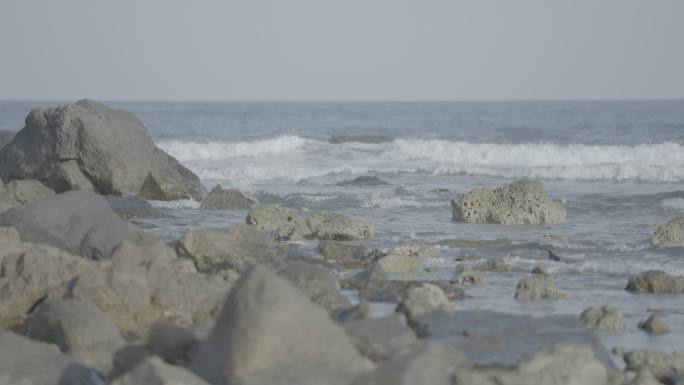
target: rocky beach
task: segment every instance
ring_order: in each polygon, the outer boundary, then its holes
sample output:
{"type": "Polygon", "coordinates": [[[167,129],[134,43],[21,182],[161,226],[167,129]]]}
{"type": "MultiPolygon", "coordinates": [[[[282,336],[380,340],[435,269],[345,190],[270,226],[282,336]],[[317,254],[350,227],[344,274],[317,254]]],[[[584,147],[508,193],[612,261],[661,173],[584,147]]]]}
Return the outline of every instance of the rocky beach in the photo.
{"type": "MultiPolygon", "coordinates": [[[[684,266],[667,261],[680,257],[684,246],[684,216],[658,213],[664,200],[675,206],[680,199],[678,171],[652,172],[654,165],[628,166],[621,175],[643,172],[630,193],[619,193],[619,178],[589,188],[602,192],[583,194],[566,182],[574,171],[550,165],[545,169],[485,166],[486,162],[455,162],[469,171],[442,173],[426,153],[399,161],[395,148],[407,142],[388,133],[331,135],[327,143],[294,136],[259,141],[210,144],[180,139],[149,130],[136,114],[88,99],[69,104],[32,109],[19,132],[0,131],[0,384],[45,385],[158,385],[397,384],[504,385],[631,385],[684,384],[684,266]],[[305,169],[307,146],[324,146],[328,158],[305,169]],[[366,156],[375,168],[346,161],[348,155],[366,156]],[[631,225],[640,214],[657,223],[631,225]],[[390,152],[397,164],[375,160],[390,152]],[[291,160],[277,145],[296,149],[291,160]],[[597,232],[590,222],[615,232],[597,232]],[[228,169],[218,169],[218,162],[227,160],[228,169]]],[[[431,140],[430,152],[458,153],[444,141],[431,140]]],[[[138,106],[144,116],[156,123],[157,106],[138,106]]],[[[627,145],[605,146],[613,151],[648,151],[627,145]]],[[[606,163],[587,166],[599,174],[606,163]]],[[[560,157],[568,146],[551,149],[560,157]]]]}

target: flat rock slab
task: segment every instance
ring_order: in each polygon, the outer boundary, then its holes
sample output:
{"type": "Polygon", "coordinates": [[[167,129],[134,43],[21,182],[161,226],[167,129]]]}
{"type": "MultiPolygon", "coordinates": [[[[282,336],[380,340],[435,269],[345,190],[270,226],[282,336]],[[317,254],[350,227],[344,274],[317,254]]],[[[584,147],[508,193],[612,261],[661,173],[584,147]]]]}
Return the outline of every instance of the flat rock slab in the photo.
{"type": "Polygon", "coordinates": [[[453,313],[447,312],[435,312],[415,318],[416,327],[421,335],[427,335],[428,339],[438,341],[462,351],[477,365],[487,365],[513,368],[524,362],[542,349],[548,349],[560,344],[579,344],[593,347],[596,358],[608,367],[613,367],[610,354],[593,333],[583,325],[579,318],[568,316],[553,316],[538,318],[522,315],[516,315],[487,311],[458,311],[453,313]]]}

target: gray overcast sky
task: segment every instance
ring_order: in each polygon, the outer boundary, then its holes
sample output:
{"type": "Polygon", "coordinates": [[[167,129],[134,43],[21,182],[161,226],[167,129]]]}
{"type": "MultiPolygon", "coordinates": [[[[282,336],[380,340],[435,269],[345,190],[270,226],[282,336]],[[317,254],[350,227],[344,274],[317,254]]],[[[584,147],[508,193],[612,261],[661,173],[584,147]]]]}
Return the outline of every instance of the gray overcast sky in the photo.
{"type": "Polygon", "coordinates": [[[434,100],[660,98],[684,98],[684,0],[349,0],[339,1],[317,0],[0,0],[0,99],[50,99],[69,100],[87,97],[104,100],[434,100]]]}

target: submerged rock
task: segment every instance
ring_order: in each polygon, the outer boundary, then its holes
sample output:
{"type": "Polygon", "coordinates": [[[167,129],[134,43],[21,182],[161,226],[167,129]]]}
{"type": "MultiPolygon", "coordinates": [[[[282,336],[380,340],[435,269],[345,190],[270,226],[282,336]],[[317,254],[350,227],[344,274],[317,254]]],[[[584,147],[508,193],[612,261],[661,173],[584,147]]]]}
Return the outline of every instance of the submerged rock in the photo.
{"type": "Polygon", "coordinates": [[[254,205],[255,201],[246,196],[239,189],[224,189],[221,185],[217,185],[210,191],[201,204],[200,209],[209,210],[215,210],[228,209],[233,210],[248,209],[254,205]]]}
{"type": "Polygon", "coordinates": [[[396,139],[393,136],[385,134],[334,134],[329,138],[329,142],[335,144],[346,143],[350,142],[367,143],[371,144],[392,142],[396,139]]]}
{"type": "Polygon", "coordinates": [[[667,323],[663,319],[663,317],[656,313],[651,315],[648,319],[644,321],[639,323],[638,327],[643,330],[650,334],[656,335],[661,334],[666,334],[672,331],[667,323]]]}
{"type": "Polygon", "coordinates": [[[348,180],[337,183],[338,186],[346,186],[363,187],[367,187],[365,186],[371,187],[388,185],[390,184],[376,176],[360,176],[352,180],[348,180]]]}
{"type": "Polygon", "coordinates": [[[135,116],[125,111],[113,109],[91,100],[82,100],[73,104],[49,109],[34,109],[27,117],[25,126],[8,145],[0,149],[0,178],[6,181],[16,179],[37,179],[58,192],[79,189],[91,190],[103,194],[147,197],[148,193],[154,191],[150,198],[169,200],[186,199],[190,198],[200,200],[206,192],[198,177],[172,157],[156,147],[146,128],[135,116]]]}
{"type": "Polygon", "coordinates": [[[4,186],[0,185],[0,213],[15,207],[20,206],[54,195],[54,191],[35,180],[12,180],[4,186]]]}
{"type": "Polygon", "coordinates": [[[621,331],[625,329],[624,314],[615,306],[608,304],[600,307],[590,307],[584,310],[580,316],[580,318],[584,324],[594,329],[604,331],[621,331]]]}
{"type": "Polygon", "coordinates": [[[551,200],[549,196],[544,190],[541,182],[526,179],[517,181],[503,187],[494,189],[490,188],[482,188],[473,190],[467,193],[460,194],[451,200],[453,219],[460,222],[500,224],[510,225],[519,224],[532,225],[555,224],[566,223],[566,210],[562,203],[551,200]]]}
{"type": "Polygon", "coordinates": [[[655,270],[643,272],[629,279],[625,289],[633,293],[640,294],[676,294],[684,292],[684,282],[679,278],[671,275],[663,271],[655,270]]]}
{"type": "Polygon", "coordinates": [[[255,267],[246,272],[234,286],[211,334],[202,344],[191,366],[192,370],[211,384],[220,385],[240,383],[244,385],[259,384],[317,384],[346,385],[366,369],[366,364],[345,332],[329,318],[326,312],[312,303],[302,294],[283,279],[261,267],[255,267]]]}
{"type": "Polygon", "coordinates": [[[651,239],[651,243],[656,246],[667,247],[684,246],[684,217],[677,217],[666,223],[657,227],[651,239]]]}
{"type": "Polygon", "coordinates": [[[556,288],[555,283],[551,277],[547,275],[534,275],[523,279],[517,284],[515,295],[515,299],[521,301],[531,301],[563,298],[566,296],[556,288]]]}

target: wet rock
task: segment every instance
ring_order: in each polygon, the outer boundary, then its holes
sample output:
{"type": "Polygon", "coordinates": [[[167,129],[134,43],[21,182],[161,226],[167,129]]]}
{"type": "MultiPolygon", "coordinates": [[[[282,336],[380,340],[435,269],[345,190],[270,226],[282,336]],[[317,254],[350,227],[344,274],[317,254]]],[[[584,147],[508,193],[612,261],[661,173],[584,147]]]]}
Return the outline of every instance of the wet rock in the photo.
{"type": "Polygon", "coordinates": [[[63,299],[50,296],[39,304],[21,328],[29,338],[57,345],[62,351],[87,366],[95,368],[104,373],[108,373],[112,368],[113,357],[116,351],[126,345],[114,321],[94,305],[69,299],[63,299]]]}
{"type": "Polygon", "coordinates": [[[395,356],[389,360],[382,363],[375,369],[358,377],[351,385],[374,385],[378,384],[409,385],[421,384],[440,385],[452,385],[452,378],[457,369],[470,366],[463,354],[457,351],[453,351],[440,345],[424,344],[395,356]]]}
{"type": "Polygon", "coordinates": [[[9,255],[13,254],[20,253],[22,249],[19,233],[14,228],[10,227],[0,227],[0,264],[2,261],[3,257],[9,255]]]}
{"type": "Polygon", "coordinates": [[[218,185],[212,189],[202,202],[200,209],[211,210],[217,210],[226,209],[233,210],[248,209],[253,206],[256,202],[245,195],[237,189],[225,189],[220,185],[218,185]]]}
{"type": "Polygon", "coordinates": [[[277,240],[300,240],[311,236],[312,232],[309,227],[305,219],[295,212],[286,208],[275,206],[262,206],[251,209],[246,219],[247,224],[254,226],[259,229],[273,232],[277,240]]]}
{"type": "Polygon", "coordinates": [[[392,142],[396,139],[393,136],[384,134],[334,134],[329,138],[329,142],[335,144],[354,142],[361,143],[367,143],[371,144],[392,142]]]}
{"type": "Polygon", "coordinates": [[[344,186],[365,187],[372,187],[388,185],[390,184],[376,176],[360,176],[352,180],[346,180],[336,184],[339,186],[344,186]]]}
{"type": "Polygon", "coordinates": [[[421,315],[440,310],[445,311],[451,311],[455,309],[453,303],[449,300],[444,292],[438,287],[429,283],[424,284],[409,289],[406,294],[404,299],[397,306],[396,311],[405,314],[410,320],[421,315]]]}
{"type": "Polygon", "coordinates": [[[147,347],[150,352],[168,362],[175,365],[185,366],[189,365],[193,356],[196,352],[200,342],[198,336],[189,329],[163,322],[158,322],[151,325],[147,347]]]}
{"type": "Polygon", "coordinates": [[[257,263],[277,268],[283,265],[283,256],[295,250],[297,246],[279,243],[269,238],[265,233],[247,225],[236,225],[224,230],[202,229],[193,230],[186,234],[177,242],[176,249],[179,256],[193,261],[199,272],[228,274],[225,271],[233,271],[238,274],[247,268],[257,263]]]}
{"type": "Polygon", "coordinates": [[[638,294],[648,293],[649,294],[675,294],[684,292],[684,284],[682,280],[663,271],[655,270],[643,272],[629,279],[626,288],[627,291],[638,294]]]}
{"type": "Polygon", "coordinates": [[[461,288],[454,284],[449,281],[440,280],[438,281],[429,281],[429,283],[434,285],[440,288],[444,292],[448,299],[452,301],[457,300],[461,300],[465,298],[465,291],[461,288]]]}
{"type": "Polygon", "coordinates": [[[205,385],[209,384],[194,374],[184,369],[166,363],[160,359],[155,357],[149,357],[137,365],[130,371],[124,374],[111,383],[111,385],[205,385]]]}
{"type": "Polygon", "coordinates": [[[584,324],[594,329],[604,331],[621,331],[625,329],[624,314],[615,306],[608,304],[600,307],[590,307],[584,310],[580,316],[580,318],[584,324]]]}
{"type": "Polygon", "coordinates": [[[657,227],[651,239],[651,243],[656,246],[667,247],[684,246],[684,217],[677,217],[666,223],[657,227]]]}
{"type": "Polygon", "coordinates": [[[323,268],[301,262],[295,262],[289,264],[277,273],[284,278],[307,295],[311,301],[330,311],[343,308],[350,308],[351,304],[345,297],[341,295],[339,283],[335,277],[323,268]]]}
{"type": "Polygon", "coordinates": [[[143,124],[133,115],[124,111],[112,109],[91,100],[82,100],[72,104],[55,108],[33,110],[26,119],[26,125],[14,138],[12,142],[0,149],[0,177],[5,181],[15,179],[34,179],[42,181],[49,187],[58,192],[76,189],[90,189],[102,194],[121,195],[139,195],[148,189],[144,185],[153,183],[162,194],[158,197],[170,200],[194,198],[199,201],[206,192],[198,177],[182,165],[174,158],[157,148],[143,124]]]}
{"type": "Polygon", "coordinates": [[[113,364],[114,368],[108,375],[109,378],[116,378],[125,373],[130,371],[142,362],[153,355],[144,345],[127,345],[115,353],[113,364]]]}
{"type": "Polygon", "coordinates": [[[0,130],[0,149],[1,149],[12,141],[16,134],[16,132],[14,131],[4,130],[0,130]]]}
{"type": "Polygon", "coordinates": [[[517,285],[514,299],[521,301],[531,301],[563,298],[566,296],[557,289],[553,280],[549,275],[534,275],[523,279],[517,285]]]}
{"type": "Polygon", "coordinates": [[[487,275],[486,273],[473,271],[469,271],[464,271],[457,272],[449,282],[459,285],[472,285],[479,284],[483,282],[487,275]]]}
{"type": "Polygon", "coordinates": [[[312,214],[307,221],[308,226],[315,237],[319,239],[342,240],[359,240],[372,239],[374,236],[374,226],[366,221],[348,218],[340,215],[323,211],[312,214]]]}
{"type": "Polygon", "coordinates": [[[414,243],[398,246],[391,250],[390,254],[396,254],[417,257],[421,256],[426,257],[435,257],[439,254],[435,246],[431,244],[414,243]]]}
{"type": "Polygon", "coordinates": [[[475,265],[471,268],[476,271],[495,272],[507,272],[513,270],[513,265],[504,258],[502,257],[498,257],[500,258],[490,259],[475,265]]]}
{"type": "Polygon", "coordinates": [[[656,335],[661,334],[666,334],[672,331],[671,329],[659,314],[656,313],[651,315],[648,319],[640,323],[639,323],[638,327],[643,330],[650,334],[656,335]]]}
{"type": "Polygon", "coordinates": [[[342,261],[347,260],[358,260],[362,261],[367,259],[367,248],[363,245],[351,244],[344,242],[324,240],[319,243],[319,251],[327,261],[328,260],[342,261]]]}
{"type": "Polygon", "coordinates": [[[14,227],[19,233],[21,238],[24,242],[40,243],[54,246],[73,254],[77,254],[90,259],[105,259],[110,258],[113,251],[121,242],[132,238],[127,224],[113,212],[108,203],[101,197],[89,192],[81,191],[73,191],[52,196],[5,212],[0,214],[0,226],[14,227]]]}
{"type": "Polygon", "coordinates": [[[526,179],[517,181],[503,187],[494,189],[490,188],[482,188],[473,190],[467,193],[460,194],[455,198],[451,200],[453,219],[460,222],[500,224],[511,225],[517,224],[534,225],[566,223],[566,208],[559,202],[551,200],[549,196],[544,190],[541,182],[526,179]]]}
{"type": "Polygon", "coordinates": [[[639,372],[645,369],[649,370],[661,382],[665,384],[677,384],[680,379],[684,376],[684,352],[667,353],[659,351],[645,349],[643,350],[637,350],[626,352],[623,356],[626,366],[626,370],[639,372]]]}
{"type": "Polygon", "coordinates": [[[548,252],[548,259],[554,261],[560,262],[562,259],[562,257],[558,254],[552,250],[549,249],[548,252]]]}
{"type": "Polygon", "coordinates": [[[539,274],[548,275],[549,273],[548,269],[544,266],[542,265],[538,265],[540,266],[535,266],[531,271],[532,274],[539,274]]]}
{"type": "Polygon", "coordinates": [[[409,347],[418,341],[417,337],[413,331],[408,325],[405,314],[397,313],[391,315],[379,318],[366,319],[355,321],[346,322],[341,325],[349,335],[353,338],[357,348],[362,355],[376,362],[386,360],[397,352],[409,347]]]}
{"type": "Polygon", "coordinates": [[[342,329],[330,319],[325,311],[313,304],[302,294],[283,279],[261,267],[255,267],[244,273],[232,290],[214,329],[208,339],[203,342],[191,366],[192,370],[210,383],[217,385],[230,383],[253,384],[347,384],[366,369],[366,364],[357,351],[352,341],[342,329]]]}
{"type": "Polygon", "coordinates": [[[158,218],[165,217],[162,213],[146,200],[141,198],[132,196],[124,197],[109,195],[103,197],[109,204],[113,211],[122,218],[127,219],[135,219],[158,218]]]}
{"type": "Polygon", "coordinates": [[[347,322],[367,319],[370,315],[370,306],[367,301],[361,300],[358,304],[350,307],[334,309],[330,314],[331,318],[332,318],[338,322],[347,322]]]}
{"type": "Polygon", "coordinates": [[[367,269],[357,273],[350,277],[340,281],[340,284],[343,289],[352,290],[360,290],[373,282],[379,282],[386,281],[388,278],[381,265],[376,262],[370,265],[367,269]]]}
{"type": "Polygon", "coordinates": [[[8,331],[0,330],[0,345],[4,349],[0,349],[0,380],[3,384],[14,385],[63,385],[67,384],[82,385],[103,385],[105,382],[101,374],[93,370],[79,364],[67,356],[61,353],[55,345],[34,341],[8,331]]]}
{"type": "Polygon", "coordinates": [[[0,213],[15,207],[20,206],[45,198],[54,194],[54,191],[35,180],[13,180],[6,184],[4,187],[0,186],[0,213]]]}
{"type": "Polygon", "coordinates": [[[386,273],[416,273],[420,272],[422,266],[419,260],[416,256],[412,256],[404,254],[390,254],[377,260],[377,264],[379,264],[386,273]]]}

